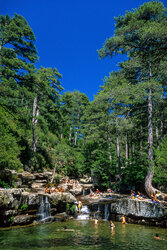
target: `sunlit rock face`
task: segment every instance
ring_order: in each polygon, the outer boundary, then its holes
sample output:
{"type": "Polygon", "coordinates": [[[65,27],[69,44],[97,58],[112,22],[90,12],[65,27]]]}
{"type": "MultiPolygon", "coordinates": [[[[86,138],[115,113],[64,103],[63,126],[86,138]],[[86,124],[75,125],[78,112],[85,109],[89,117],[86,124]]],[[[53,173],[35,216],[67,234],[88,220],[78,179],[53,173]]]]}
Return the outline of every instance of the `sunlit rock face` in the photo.
{"type": "Polygon", "coordinates": [[[27,192],[23,189],[19,188],[19,189],[12,188],[14,189],[0,189],[0,226],[10,225],[17,224],[21,225],[26,224],[32,223],[36,218],[36,214],[38,209],[40,205],[41,196],[43,197],[47,197],[48,200],[51,205],[52,210],[54,211],[54,216],[56,213],[56,211],[63,212],[65,211],[67,203],[72,204],[76,203],[77,201],[75,197],[70,193],[63,192],[63,193],[59,192],[50,194],[46,194],[43,192],[27,192]]]}
{"type": "Polygon", "coordinates": [[[137,200],[131,199],[123,199],[119,200],[117,202],[111,203],[110,208],[110,213],[117,214],[124,214],[128,216],[138,217],[149,218],[160,218],[164,217],[165,213],[165,209],[157,203],[153,203],[152,201],[137,200]]]}

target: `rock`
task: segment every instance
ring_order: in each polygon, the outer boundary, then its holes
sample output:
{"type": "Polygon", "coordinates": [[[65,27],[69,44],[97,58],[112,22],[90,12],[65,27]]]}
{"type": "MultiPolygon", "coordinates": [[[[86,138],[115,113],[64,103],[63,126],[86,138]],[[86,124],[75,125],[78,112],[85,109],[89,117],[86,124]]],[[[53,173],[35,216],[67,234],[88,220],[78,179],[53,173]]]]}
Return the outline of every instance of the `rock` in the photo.
{"type": "Polygon", "coordinates": [[[58,193],[53,193],[50,195],[49,196],[50,199],[52,204],[57,205],[59,201],[66,203],[75,203],[77,201],[75,197],[70,193],[66,193],[56,192],[58,193]]]}
{"type": "Polygon", "coordinates": [[[76,195],[81,195],[83,191],[83,187],[81,186],[76,187],[78,188],[68,190],[72,193],[72,194],[78,196],[76,195]]]}
{"type": "Polygon", "coordinates": [[[78,181],[82,184],[88,184],[92,183],[92,181],[91,177],[84,177],[86,178],[82,178],[78,181]]]}
{"type": "Polygon", "coordinates": [[[18,210],[5,210],[7,211],[3,211],[2,214],[2,215],[6,216],[10,216],[17,215],[18,214],[18,210]]]}
{"type": "Polygon", "coordinates": [[[14,216],[13,224],[18,225],[19,224],[20,225],[24,225],[28,224],[33,223],[33,222],[35,218],[33,215],[19,215],[15,217],[14,216]]]}
{"type": "Polygon", "coordinates": [[[68,217],[66,213],[67,212],[63,212],[63,213],[56,214],[54,217],[54,220],[59,221],[65,221],[68,217]]]}
{"type": "Polygon", "coordinates": [[[165,211],[165,209],[163,208],[158,204],[152,202],[141,200],[125,198],[124,199],[120,199],[115,202],[112,202],[110,206],[110,213],[120,214],[124,214],[128,216],[146,218],[160,218],[164,217],[165,211]]]}

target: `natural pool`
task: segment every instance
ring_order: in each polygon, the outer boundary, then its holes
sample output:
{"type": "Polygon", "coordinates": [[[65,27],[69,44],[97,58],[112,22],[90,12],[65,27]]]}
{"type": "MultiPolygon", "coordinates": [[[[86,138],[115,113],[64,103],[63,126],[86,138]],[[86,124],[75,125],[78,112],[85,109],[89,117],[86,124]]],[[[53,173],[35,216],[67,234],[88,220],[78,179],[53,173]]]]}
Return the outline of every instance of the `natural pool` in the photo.
{"type": "Polygon", "coordinates": [[[58,249],[56,250],[84,249],[82,250],[89,249],[120,249],[118,250],[127,249],[132,249],[139,250],[137,249],[148,250],[167,249],[167,229],[161,228],[152,227],[148,227],[140,225],[130,224],[123,225],[119,222],[114,222],[115,226],[114,231],[111,231],[109,225],[109,221],[99,221],[98,225],[95,225],[93,221],[80,221],[57,222],[48,224],[42,224],[35,226],[6,230],[0,230],[0,249],[9,250],[19,250],[21,249],[34,250],[58,249]],[[155,233],[159,233],[164,240],[158,240],[154,239],[155,233]],[[66,225],[68,229],[72,229],[75,231],[63,231],[63,226],[66,225]]]}

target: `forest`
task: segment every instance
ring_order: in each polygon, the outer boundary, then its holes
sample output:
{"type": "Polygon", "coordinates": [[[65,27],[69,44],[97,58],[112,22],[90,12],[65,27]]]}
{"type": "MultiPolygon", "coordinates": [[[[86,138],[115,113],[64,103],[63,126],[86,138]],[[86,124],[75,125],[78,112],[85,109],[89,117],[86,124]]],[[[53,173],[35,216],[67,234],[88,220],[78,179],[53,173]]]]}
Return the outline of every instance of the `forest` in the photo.
{"type": "MultiPolygon", "coordinates": [[[[77,178],[81,176],[96,176],[98,186],[102,189],[128,190],[134,187],[140,190],[145,189],[149,197],[156,189],[166,192],[167,186],[167,72],[167,10],[160,1],[150,1],[133,10],[126,12],[124,16],[115,17],[115,31],[113,36],[106,40],[96,56],[100,59],[107,57],[111,58],[119,54],[126,55],[126,60],[119,63],[119,71],[108,72],[108,76],[105,76],[99,91],[91,102],[85,93],[67,91],[63,88],[62,77],[57,68],[35,67],[39,57],[35,43],[36,38],[31,28],[23,16],[16,14],[12,17],[8,15],[0,17],[0,28],[1,32],[0,49],[1,74],[0,79],[0,169],[14,169],[18,171],[41,172],[45,169],[53,170],[60,175],[67,175],[77,178]]],[[[0,187],[8,184],[0,178],[0,187]]]]}

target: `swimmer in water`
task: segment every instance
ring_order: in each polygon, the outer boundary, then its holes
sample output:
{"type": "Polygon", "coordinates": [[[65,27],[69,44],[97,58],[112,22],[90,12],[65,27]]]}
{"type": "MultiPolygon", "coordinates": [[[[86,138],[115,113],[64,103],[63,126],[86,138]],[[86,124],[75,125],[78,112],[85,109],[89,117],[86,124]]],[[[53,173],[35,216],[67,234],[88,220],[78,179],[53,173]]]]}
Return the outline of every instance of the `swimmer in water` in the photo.
{"type": "Polygon", "coordinates": [[[98,219],[96,217],[95,221],[95,225],[99,224],[98,223],[98,219]]]}
{"type": "Polygon", "coordinates": [[[115,226],[113,222],[111,220],[110,222],[110,226],[111,230],[113,230],[115,226]]]}
{"type": "Polygon", "coordinates": [[[156,233],[154,237],[156,240],[163,240],[165,239],[160,238],[158,233],[156,233]]]}
{"type": "Polygon", "coordinates": [[[119,219],[122,219],[122,224],[126,224],[125,216],[124,215],[119,219]]]}

